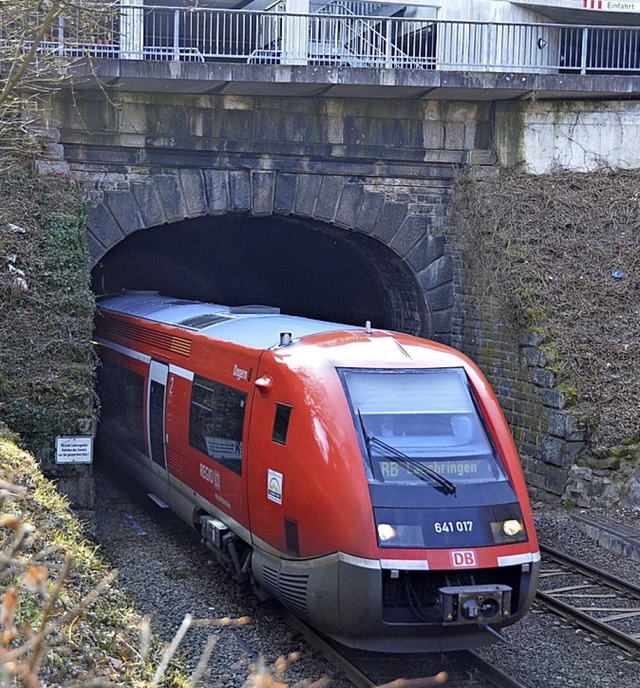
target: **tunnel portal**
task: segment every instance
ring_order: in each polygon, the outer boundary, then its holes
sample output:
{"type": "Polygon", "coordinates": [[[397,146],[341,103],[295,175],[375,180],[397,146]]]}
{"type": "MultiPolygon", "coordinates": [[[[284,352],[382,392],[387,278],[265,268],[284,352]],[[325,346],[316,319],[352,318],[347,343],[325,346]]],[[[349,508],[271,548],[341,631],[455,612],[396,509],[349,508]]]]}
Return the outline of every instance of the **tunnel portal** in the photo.
{"type": "Polygon", "coordinates": [[[92,283],[95,294],[115,293],[124,289],[154,290],[180,298],[200,300],[230,305],[261,304],[279,307],[283,313],[350,324],[364,324],[368,319],[374,327],[397,330],[428,337],[432,332],[429,310],[419,283],[411,269],[391,248],[381,241],[361,233],[342,229],[320,221],[274,217],[251,217],[236,212],[224,215],[195,218],[133,232],[109,250],[92,270],[92,283]]]}

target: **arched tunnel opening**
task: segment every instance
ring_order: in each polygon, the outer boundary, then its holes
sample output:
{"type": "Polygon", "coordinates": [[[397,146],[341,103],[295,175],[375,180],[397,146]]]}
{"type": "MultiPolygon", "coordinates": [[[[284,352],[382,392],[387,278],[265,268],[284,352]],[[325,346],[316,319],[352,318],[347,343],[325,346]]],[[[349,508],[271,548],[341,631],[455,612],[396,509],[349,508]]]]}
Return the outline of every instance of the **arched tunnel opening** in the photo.
{"type": "Polygon", "coordinates": [[[275,217],[249,217],[238,213],[221,216],[196,218],[134,232],[108,251],[92,271],[92,287],[97,295],[128,290],[153,290],[176,297],[232,305],[261,304],[279,307],[283,313],[349,324],[364,324],[368,319],[374,327],[401,331],[428,337],[431,331],[428,308],[419,284],[409,266],[387,245],[372,237],[313,220],[275,217]]]}

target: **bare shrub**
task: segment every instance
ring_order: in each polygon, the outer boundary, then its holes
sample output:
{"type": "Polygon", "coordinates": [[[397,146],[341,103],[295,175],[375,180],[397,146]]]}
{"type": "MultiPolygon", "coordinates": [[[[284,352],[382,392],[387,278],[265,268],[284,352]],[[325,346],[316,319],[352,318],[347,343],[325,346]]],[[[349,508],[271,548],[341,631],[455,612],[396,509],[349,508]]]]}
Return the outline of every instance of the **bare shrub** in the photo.
{"type": "Polygon", "coordinates": [[[577,390],[578,408],[584,412],[593,451],[640,438],[635,402],[640,395],[640,289],[640,172],[612,172],[604,171],[587,174],[570,173],[536,176],[507,172],[495,177],[482,178],[467,174],[459,175],[456,187],[457,198],[456,223],[462,255],[482,279],[485,290],[502,305],[504,316],[517,325],[544,333],[549,367],[557,374],[560,382],[577,390]]]}
{"type": "Polygon", "coordinates": [[[72,77],[70,69],[78,59],[91,58],[93,47],[106,37],[111,37],[116,15],[110,2],[88,2],[84,0],[41,0],[37,2],[26,2],[22,0],[3,0],[0,4],[0,64],[4,65],[0,73],[0,171],[4,172],[21,167],[25,158],[33,158],[41,153],[42,147],[37,131],[32,125],[39,123],[43,96],[58,89],[72,77]]]}

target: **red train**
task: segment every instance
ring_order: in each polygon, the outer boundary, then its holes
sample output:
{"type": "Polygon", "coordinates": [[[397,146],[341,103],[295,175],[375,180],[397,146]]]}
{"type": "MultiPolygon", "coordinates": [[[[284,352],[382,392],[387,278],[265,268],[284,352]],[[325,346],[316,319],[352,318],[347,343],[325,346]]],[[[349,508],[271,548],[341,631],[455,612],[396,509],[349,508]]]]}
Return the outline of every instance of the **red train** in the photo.
{"type": "Polygon", "coordinates": [[[103,454],[122,463],[151,493],[200,531],[208,547],[242,580],[273,597],[316,628],[344,644],[365,649],[404,652],[452,650],[491,643],[500,628],[523,617],[535,593],[540,558],[530,507],[519,460],[502,412],[485,378],[470,360],[451,348],[412,336],[282,315],[277,309],[259,306],[231,307],[179,300],[149,292],[128,293],[99,299],[95,339],[102,362],[99,383],[102,405],[98,442],[103,454]]]}

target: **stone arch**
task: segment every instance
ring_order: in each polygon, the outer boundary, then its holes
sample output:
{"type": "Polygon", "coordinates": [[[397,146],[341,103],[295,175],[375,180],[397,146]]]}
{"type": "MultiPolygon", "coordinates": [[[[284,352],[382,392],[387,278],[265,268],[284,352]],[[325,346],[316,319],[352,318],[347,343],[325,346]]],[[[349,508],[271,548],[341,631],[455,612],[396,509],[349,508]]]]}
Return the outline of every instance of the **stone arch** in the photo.
{"type": "Polygon", "coordinates": [[[385,193],[367,185],[365,179],[334,175],[269,171],[198,169],[182,168],[158,173],[147,180],[130,181],[126,190],[104,192],[102,199],[92,208],[88,224],[90,249],[93,267],[112,248],[129,235],[140,230],[199,217],[243,213],[256,217],[272,215],[295,217],[321,222],[344,231],[342,238],[368,260],[388,288],[394,315],[393,328],[451,343],[454,295],[454,267],[443,236],[431,234],[432,221],[429,215],[412,213],[409,203],[388,198],[385,193]],[[382,254],[380,244],[391,249],[382,254]]]}

